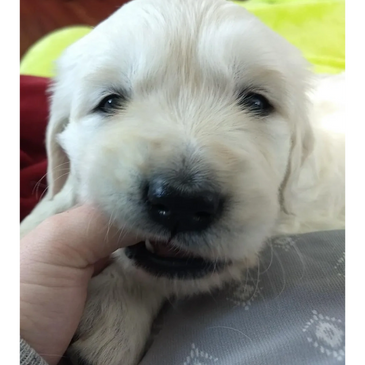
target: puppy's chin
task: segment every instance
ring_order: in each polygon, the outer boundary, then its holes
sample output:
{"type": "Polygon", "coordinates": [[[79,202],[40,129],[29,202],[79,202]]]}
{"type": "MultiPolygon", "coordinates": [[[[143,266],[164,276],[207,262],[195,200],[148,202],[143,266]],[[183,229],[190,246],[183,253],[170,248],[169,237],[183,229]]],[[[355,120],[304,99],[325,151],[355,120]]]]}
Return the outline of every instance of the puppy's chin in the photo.
{"type": "Polygon", "coordinates": [[[210,266],[213,263],[207,260],[200,269],[198,262],[194,268],[192,265],[186,266],[181,265],[179,269],[175,267],[171,270],[172,263],[170,266],[166,263],[158,267],[158,271],[151,268],[155,264],[151,261],[147,262],[138,261],[134,258],[130,258],[131,254],[127,249],[120,249],[115,255],[115,260],[122,264],[127,277],[133,277],[136,283],[153,288],[157,291],[161,292],[165,295],[169,296],[173,295],[177,297],[186,296],[207,292],[220,288],[226,284],[235,281],[239,281],[243,279],[246,271],[251,268],[257,266],[257,258],[256,256],[243,260],[218,264],[210,266]]]}
{"type": "Polygon", "coordinates": [[[164,277],[169,279],[186,280],[197,279],[202,278],[214,272],[219,273],[228,265],[230,265],[229,261],[212,260],[182,249],[169,243],[146,240],[134,245],[126,248],[124,252],[127,257],[133,261],[134,265],[154,276],[159,277],[164,277]]]}

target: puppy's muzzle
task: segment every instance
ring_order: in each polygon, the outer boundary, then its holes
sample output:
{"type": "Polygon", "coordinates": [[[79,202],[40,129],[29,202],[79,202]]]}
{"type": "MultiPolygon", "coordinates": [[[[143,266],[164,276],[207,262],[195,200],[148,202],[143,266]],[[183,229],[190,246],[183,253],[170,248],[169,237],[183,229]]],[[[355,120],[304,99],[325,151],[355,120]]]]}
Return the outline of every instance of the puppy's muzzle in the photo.
{"type": "Polygon", "coordinates": [[[162,176],[158,176],[149,180],[146,185],[145,190],[145,199],[146,206],[150,219],[158,225],[174,234],[186,232],[200,232],[206,229],[219,219],[223,206],[223,198],[220,192],[212,187],[208,182],[200,182],[199,184],[189,183],[182,184],[177,178],[167,178],[162,176]]]}

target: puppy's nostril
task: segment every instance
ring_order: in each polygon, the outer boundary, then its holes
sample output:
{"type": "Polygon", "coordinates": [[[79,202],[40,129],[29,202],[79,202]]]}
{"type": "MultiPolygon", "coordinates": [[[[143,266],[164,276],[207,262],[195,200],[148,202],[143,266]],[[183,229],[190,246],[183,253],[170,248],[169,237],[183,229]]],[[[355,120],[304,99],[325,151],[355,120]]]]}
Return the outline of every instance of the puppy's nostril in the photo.
{"type": "Polygon", "coordinates": [[[171,213],[169,209],[165,206],[161,204],[155,204],[157,205],[152,205],[152,208],[156,210],[159,214],[165,216],[169,216],[171,213]]]}
{"type": "Polygon", "coordinates": [[[198,212],[194,214],[193,219],[197,221],[201,221],[208,220],[212,218],[212,214],[207,212],[198,212]]]}

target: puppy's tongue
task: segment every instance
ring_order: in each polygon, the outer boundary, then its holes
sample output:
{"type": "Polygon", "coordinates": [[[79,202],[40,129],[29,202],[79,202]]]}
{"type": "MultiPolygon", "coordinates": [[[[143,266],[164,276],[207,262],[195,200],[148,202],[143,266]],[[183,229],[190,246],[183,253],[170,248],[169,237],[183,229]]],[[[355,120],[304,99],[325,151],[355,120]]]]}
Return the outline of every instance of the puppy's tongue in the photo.
{"type": "Polygon", "coordinates": [[[145,245],[148,251],[149,251],[157,255],[162,257],[181,258],[193,257],[191,254],[180,249],[171,246],[169,243],[165,242],[155,241],[149,240],[145,240],[145,245]]]}

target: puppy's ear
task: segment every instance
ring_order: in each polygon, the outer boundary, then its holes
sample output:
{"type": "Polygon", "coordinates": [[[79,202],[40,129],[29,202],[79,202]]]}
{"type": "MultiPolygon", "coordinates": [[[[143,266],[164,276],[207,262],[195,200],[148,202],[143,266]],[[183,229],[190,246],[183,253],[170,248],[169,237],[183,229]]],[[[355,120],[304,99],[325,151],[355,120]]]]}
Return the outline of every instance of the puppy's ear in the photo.
{"type": "Polygon", "coordinates": [[[56,72],[57,76],[54,78],[49,91],[51,95],[50,118],[46,134],[46,146],[48,162],[47,177],[48,189],[47,196],[51,199],[62,190],[70,174],[70,162],[68,156],[61,146],[58,140],[58,136],[67,126],[69,122],[73,97],[74,87],[75,80],[77,76],[77,69],[82,61],[82,56],[80,53],[80,44],[84,40],[82,39],[69,47],[68,47],[57,62],[56,67],[56,72]]]}
{"type": "Polygon", "coordinates": [[[21,237],[34,228],[44,220],[53,215],[64,211],[70,208],[76,204],[73,179],[71,172],[70,160],[58,141],[58,135],[68,126],[71,110],[75,78],[79,61],[78,56],[79,50],[73,45],[66,50],[57,63],[57,75],[53,81],[49,91],[51,94],[50,118],[46,133],[46,146],[48,162],[47,175],[48,190],[45,196],[28,216],[22,221],[21,228],[21,237]]]}
{"type": "Polygon", "coordinates": [[[293,213],[291,202],[294,200],[292,196],[299,181],[300,174],[308,156],[312,153],[314,145],[314,133],[309,119],[310,111],[310,103],[306,95],[303,95],[302,102],[296,108],[291,117],[292,122],[291,147],[286,174],[280,189],[280,202],[282,210],[286,213],[289,214],[293,213]]]}
{"type": "MultiPolygon", "coordinates": [[[[58,115],[62,113],[51,113],[51,115],[46,134],[46,145],[48,162],[47,175],[48,190],[47,193],[48,198],[52,199],[55,195],[61,191],[68,177],[70,170],[70,162],[68,157],[58,142],[57,137],[64,129],[68,123],[68,115],[58,115]]],[[[57,102],[53,101],[53,106],[52,110],[57,102]]],[[[57,92],[52,96],[57,98],[57,92]]]]}

